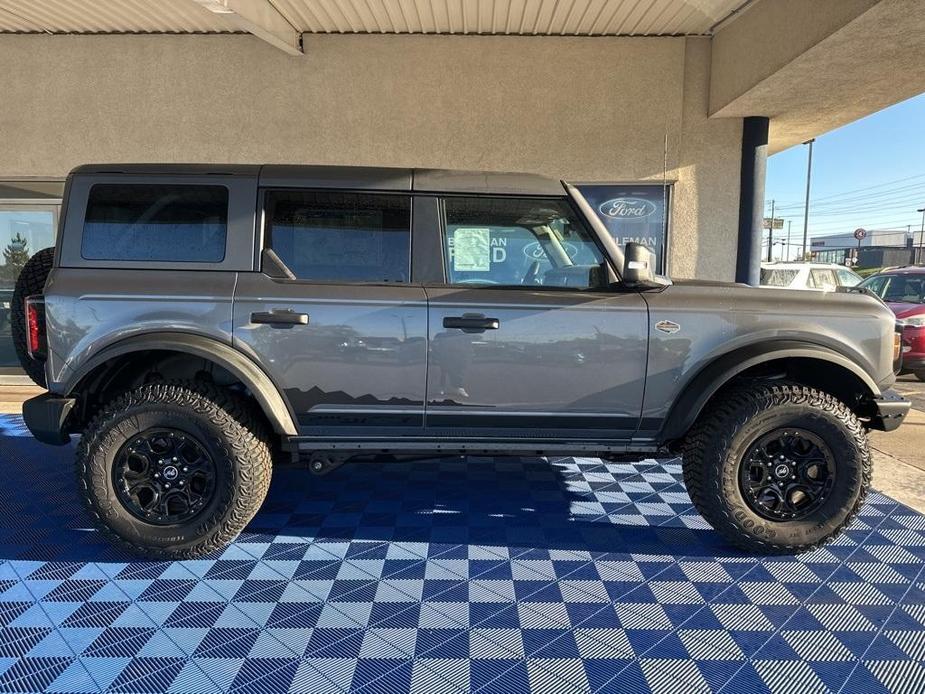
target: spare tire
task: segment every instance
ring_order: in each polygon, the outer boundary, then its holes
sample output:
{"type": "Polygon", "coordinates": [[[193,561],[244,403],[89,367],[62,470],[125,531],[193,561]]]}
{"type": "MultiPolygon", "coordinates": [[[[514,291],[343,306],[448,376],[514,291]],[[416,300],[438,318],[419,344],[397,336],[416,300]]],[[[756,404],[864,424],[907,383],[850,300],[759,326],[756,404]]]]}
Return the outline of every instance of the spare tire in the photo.
{"type": "Polygon", "coordinates": [[[12,338],[17,356],[22,367],[28,376],[39,386],[46,387],[45,362],[29,356],[26,343],[27,335],[24,301],[29,296],[42,293],[49,273],[53,266],[54,248],[50,247],[38,251],[26,262],[17,280],[11,302],[10,318],[12,338]]]}

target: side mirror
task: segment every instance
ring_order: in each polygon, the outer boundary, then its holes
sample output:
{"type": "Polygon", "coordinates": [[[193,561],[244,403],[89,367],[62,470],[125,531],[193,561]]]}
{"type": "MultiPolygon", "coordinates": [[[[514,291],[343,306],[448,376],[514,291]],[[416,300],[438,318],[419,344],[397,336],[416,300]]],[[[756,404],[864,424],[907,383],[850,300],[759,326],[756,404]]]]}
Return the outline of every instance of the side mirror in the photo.
{"type": "Polygon", "coordinates": [[[654,265],[654,256],[649,249],[638,243],[630,242],[625,245],[622,279],[624,285],[633,288],[650,288],[662,285],[655,280],[654,265]]]}

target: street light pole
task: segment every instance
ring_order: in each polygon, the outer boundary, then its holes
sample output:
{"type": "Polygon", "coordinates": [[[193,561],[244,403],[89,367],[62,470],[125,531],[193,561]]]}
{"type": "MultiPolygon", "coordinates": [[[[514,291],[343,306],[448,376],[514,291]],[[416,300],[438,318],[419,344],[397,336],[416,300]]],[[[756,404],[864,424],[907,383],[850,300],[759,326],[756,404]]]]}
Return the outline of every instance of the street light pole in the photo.
{"type": "Polygon", "coordinates": [[[774,223],[775,201],[772,199],[771,204],[771,214],[769,226],[768,251],[767,262],[772,262],[773,233],[774,223]]]}
{"type": "Polygon", "coordinates": [[[801,261],[805,261],[806,257],[808,227],[808,223],[810,196],[810,192],[813,146],[814,138],[802,143],[809,145],[806,186],[804,221],[802,253],[801,261]]]}
{"type": "Polygon", "coordinates": [[[790,259],[790,249],[792,244],[791,241],[791,228],[792,220],[788,220],[787,236],[786,259],[788,262],[790,259]]]}
{"type": "Polygon", "coordinates": [[[916,210],[922,213],[922,222],[920,232],[918,256],[916,259],[916,264],[921,263],[922,250],[923,236],[925,236],[925,207],[916,210]]]}

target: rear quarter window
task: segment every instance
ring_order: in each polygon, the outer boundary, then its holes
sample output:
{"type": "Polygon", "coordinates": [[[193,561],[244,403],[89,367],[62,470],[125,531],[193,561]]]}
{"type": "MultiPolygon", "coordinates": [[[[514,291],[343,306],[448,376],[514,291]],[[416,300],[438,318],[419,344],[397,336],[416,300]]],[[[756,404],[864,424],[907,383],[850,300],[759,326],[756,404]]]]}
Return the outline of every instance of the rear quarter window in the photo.
{"type": "Polygon", "coordinates": [[[763,268],[760,272],[760,284],[765,286],[784,287],[789,287],[798,274],[798,270],[794,269],[785,269],[763,268]]]}
{"type": "Polygon", "coordinates": [[[170,184],[94,184],[89,192],[81,244],[81,256],[86,260],[185,262],[221,262],[225,256],[229,195],[226,186],[170,184]]]}

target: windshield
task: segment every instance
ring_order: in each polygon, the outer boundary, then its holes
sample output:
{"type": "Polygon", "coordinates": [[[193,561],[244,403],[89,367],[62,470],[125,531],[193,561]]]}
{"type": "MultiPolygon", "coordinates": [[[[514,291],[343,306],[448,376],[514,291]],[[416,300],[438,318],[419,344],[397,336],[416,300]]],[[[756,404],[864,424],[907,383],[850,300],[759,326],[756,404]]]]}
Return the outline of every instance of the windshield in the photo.
{"type": "Polygon", "coordinates": [[[798,273],[797,269],[762,268],[760,274],[760,284],[765,286],[786,287],[790,285],[798,273]]]}
{"type": "Polygon", "coordinates": [[[870,277],[859,285],[873,292],[886,302],[925,304],[925,274],[919,275],[900,275],[882,275],[870,277]]]}

